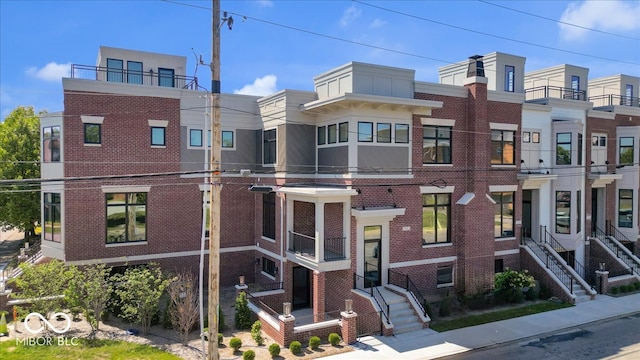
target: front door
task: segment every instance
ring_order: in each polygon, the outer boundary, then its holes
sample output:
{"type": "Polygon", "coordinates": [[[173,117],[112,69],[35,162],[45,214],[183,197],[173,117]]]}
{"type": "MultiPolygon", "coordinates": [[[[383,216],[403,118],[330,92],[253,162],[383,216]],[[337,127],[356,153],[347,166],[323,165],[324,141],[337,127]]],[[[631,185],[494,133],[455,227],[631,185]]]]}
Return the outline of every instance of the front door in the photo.
{"type": "Polygon", "coordinates": [[[381,286],[381,228],[380,224],[375,226],[365,226],[364,233],[364,276],[367,281],[365,283],[365,287],[377,286],[381,286]]]}
{"type": "Polygon", "coordinates": [[[301,266],[293,267],[293,291],[292,308],[295,309],[309,308],[311,303],[311,298],[310,273],[309,269],[301,266]]]}
{"type": "Polygon", "coordinates": [[[592,203],[591,211],[591,229],[592,233],[595,233],[596,228],[599,224],[598,203],[598,189],[596,188],[592,188],[592,197],[591,205],[592,203]]]}
{"type": "Polygon", "coordinates": [[[523,234],[525,238],[531,238],[532,236],[532,190],[522,190],[522,215],[523,213],[522,222],[523,234]]]}

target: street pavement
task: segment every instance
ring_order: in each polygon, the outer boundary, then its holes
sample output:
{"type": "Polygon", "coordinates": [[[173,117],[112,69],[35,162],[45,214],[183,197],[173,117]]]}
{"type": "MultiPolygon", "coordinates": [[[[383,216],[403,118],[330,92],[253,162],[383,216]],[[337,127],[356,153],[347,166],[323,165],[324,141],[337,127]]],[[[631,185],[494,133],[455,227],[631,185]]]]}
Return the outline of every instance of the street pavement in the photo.
{"type": "Polygon", "coordinates": [[[413,360],[434,359],[501,344],[505,344],[524,339],[539,337],[560,331],[572,329],[587,324],[630,315],[640,313],[640,292],[630,295],[615,297],[604,295],[597,295],[595,300],[578,303],[576,306],[470,327],[439,333],[430,329],[424,329],[389,337],[379,336],[369,336],[361,338],[353,346],[355,351],[327,357],[331,360],[352,360],[365,358],[369,360],[382,359],[386,360],[391,359],[413,360]]]}

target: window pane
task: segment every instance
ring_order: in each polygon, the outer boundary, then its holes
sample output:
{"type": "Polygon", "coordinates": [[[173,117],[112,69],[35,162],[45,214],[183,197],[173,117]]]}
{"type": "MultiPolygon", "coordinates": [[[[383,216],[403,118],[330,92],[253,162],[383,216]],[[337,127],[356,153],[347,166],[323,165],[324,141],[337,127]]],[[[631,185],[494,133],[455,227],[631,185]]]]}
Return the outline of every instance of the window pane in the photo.
{"type": "Polygon", "coordinates": [[[344,122],[339,124],[339,142],[348,142],[349,124],[348,122],[344,122]]]}
{"type": "Polygon", "coordinates": [[[276,136],[276,129],[272,129],[263,132],[263,164],[275,164],[276,160],[277,141],[276,136]]]}
{"type": "Polygon", "coordinates": [[[373,123],[367,122],[359,122],[358,125],[358,141],[363,142],[372,142],[373,140],[373,123]]]}
{"type": "Polygon", "coordinates": [[[234,146],[234,135],[233,131],[222,131],[222,147],[225,148],[233,148],[234,146]]]}
{"type": "Polygon", "coordinates": [[[633,190],[627,189],[620,189],[619,192],[618,218],[618,227],[625,228],[633,228],[633,190]]]}
{"type": "Polygon", "coordinates": [[[107,81],[114,82],[123,82],[123,61],[116,59],[107,59],[107,81]]]}
{"type": "Polygon", "coordinates": [[[556,233],[565,234],[570,234],[571,215],[570,211],[571,197],[571,193],[568,191],[556,191],[556,233]]]}
{"type": "Polygon", "coordinates": [[[375,240],[380,239],[382,238],[381,233],[381,226],[379,225],[376,225],[372,226],[365,226],[364,229],[364,240],[375,240]]]}
{"type": "Polygon", "coordinates": [[[129,61],[127,63],[127,82],[133,84],[141,84],[143,83],[143,79],[142,74],[143,67],[141,62],[129,61]]]}
{"type": "Polygon", "coordinates": [[[191,129],[190,132],[190,146],[195,147],[201,147],[203,146],[202,141],[202,130],[196,129],[191,129]]]}
{"type": "Polygon", "coordinates": [[[533,132],[532,135],[532,142],[535,143],[539,143],[540,141],[540,133],[538,132],[533,132]]]}
{"type": "Polygon", "coordinates": [[[382,143],[390,143],[391,141],[391,124],[387,123],[378,123],[377,126],[377,142],[382,143]]]}
{"type": "Polygon", "coordinates": [[[451,142],[450,138],[451,134],[451,127],[445,127],[423,126],[423,163],[442,163],[451,164],[451,142]]]}
{"type": "Polygon", "coordinates": [[[531,142],[530,141],[530,132],[523,132],[522,137],[522,142],[527,143],[531,142]]]}
{"type": "Polygon", "coordinates": [[[337,141],[337,125],[333,124],[328,126],[328,143],[331,144],[336,143],[337,141]]]}
{"type": "Polygon", "coordinates": [[[107,243],[126,242],[125,230],[126,220],[126,206],[107,206],[107,243]]]}
{"type": "Polygon", "coordinates": [[[450,208],[450,194],[423,194],[423,216],[422,220],[423,238],[423,244],[440,243],[450,242],[449,237],[450,224],[449,220],[450,208]]]}
{"type": "Polygon", "coordinates": [[[165,146],[165,128],[163,127],[152,127],[151,130],[151,145],[158,146],[165,146]]]}
{"type": "Polygon", "coordinates": [[[275,213],[276,209],[275,206],[276,202],[275,197],[275,192],[271,192],[263,194],[263,231],[262,235],[271,239],[275,239],[276,230],[275,229],[275,213]]]}
{"type": "Polygon", "coordinates": [[[84,126],[84,143],[87,144],[99,144],[101,143],[100,134],[101,136],[100,131],[101,125],[99,124],[93,124],[85,123],[84,126]]]}
{"type": "Polygon", "coordinates": [[[409,125],[405,124],[396,124],[395,127],[395,142],[398,143],[408,143],[409,141],[409,125]]]}
{"type": "Polygon", "coordinates": [[[437,285],[440,285],[449,284],[453,283],[452,272],[452,267],[448,266],[449,267],[441,267],[437,269],[437,285]]]}
{"type": "Polygon", "coordinates": [[[317,128],[317,144],[320,145],[324,145],[326,142],[326,126],[321,126],[317,128]]]}
{"type": "Polygon", "coordinates": [[[174,70],[172,69],[159,68],[158,71],[158,85],[164,87],[174,87],[174,70]]]}
{"type": "Polygon", "coordinates": [[[133,205],[129,206],[128,213],[129,218],[127,222],[128,222],[128,241],[138,241],[146,239],[146,205],[133,205]]]}

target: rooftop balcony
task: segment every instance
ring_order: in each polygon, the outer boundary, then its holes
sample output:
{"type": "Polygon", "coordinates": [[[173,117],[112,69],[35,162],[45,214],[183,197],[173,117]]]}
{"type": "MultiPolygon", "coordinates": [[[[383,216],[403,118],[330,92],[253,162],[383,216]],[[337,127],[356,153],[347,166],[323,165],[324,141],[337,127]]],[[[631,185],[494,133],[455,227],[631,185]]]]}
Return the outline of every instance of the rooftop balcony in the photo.
{"type": "Polygon", "coordinates": [[[121,83],[125,83],[137,85],[166,87],[191,90],[198,90],[198,81],[197,77],[175,75],[169,72],[164,73],[151,71],[146,72],[85,65],[72,64],[71,71],[71,78],[78,79],[83,79],[121,83]]]}
{"type": "Polygon", "coordinates": [[[558,87],[554,86],[539,86],[529,89],[525,89],[525,101],[532,101],[551,98],[559,99],[563,99],[583,101],[587,101],[586,92],[585,90],[577,90],[569,88],[558,87]]]}
{"type": "Polygon", "coordinates": [[[619,106],[640,107],[640,98],[636,97],[623,96],[621,95],[608,94],[604,95],[594,96],[588,98],[588,101],[592,102],[594,107],[619,106]]]}

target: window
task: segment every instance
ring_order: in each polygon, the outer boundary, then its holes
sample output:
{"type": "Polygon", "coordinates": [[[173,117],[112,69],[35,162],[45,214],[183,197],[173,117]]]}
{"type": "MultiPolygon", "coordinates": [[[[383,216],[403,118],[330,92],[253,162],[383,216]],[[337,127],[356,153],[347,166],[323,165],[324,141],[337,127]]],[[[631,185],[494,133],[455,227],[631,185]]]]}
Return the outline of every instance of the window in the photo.
{"type": "Polygon", "coordinates": [[[271,239],[275,239],[275,235],[276,231],[275,229],[276,223],[275,215],[276,211],[275,204],[276,204],[275,197],[276,199],[275,192],[268,193],[263,193],[263,222],[262,226],[263,230],[262,234],[263,236],[271,239]]]}
{"type": "Polygon", "coordinates": [[[494,273],[500,273],[504,271],[504,260],[502,259],[495,259],[494,262],[494,273]]]}
{"type": "Polygon", "coordinates": [[[494,210],[494,234],[495,238],[513,237],[515,236],[514,231],[514,192],[498,192],[496,193],[491,193],[491,197],[495,201],[494,210]]]}
{"type": "Polygon", "coordinates": [[[506,65],[505,68],[505,73],[504,90],[507,92],[514,92],[514,85],[515,67],[510,65],[506,65]]]}
{"type": "Polygon", "coordinates": [[[222,145],[221,143],[222,148],[233,148],[234,146],[234,135],[233,131],[221,131],[222,141],[222,145]]]}
{"type": "Polygon", "coordinates": [[[267,274],[274,276],[276,275],[276,266],[274,261],[265,257],[262,257],[262,271],[267,274]]]}
{"type": "Polygon", "coordinates": [[[449,266],[439,266],[437,269],[437,286],[448,286],[453,285],[453,268],[450,264],[449,266]]]}
{"type": "Polygon", "coordinates": [[[276,129],[272,129],[263,132],[263,164],[275,164],[276,160],[277,139],[276,138],[276,129]]]}
{"type": "Polygon", "coordinates": [[[166,144],[166,138],[165,134],[166,132],[166,128],[164,127],[151,127],[151,145],[154,146],[165,146],[166,144]]]}
{"type": "Polygon", "coordinates": [[[423,216],[422,221],[423,243],[424,244],[446,243],[450,242],[450,229],[451,225],[450,218],[450,211],[451,207],[450,202],[450,194],[423,194],[423,216]]]}
{"type": "Polygon", "coordinates": [[[450,127],[436,126],[423,126],[423,164],[451,164],[451,134],[452,128],[450,127]]]}
{"type": "Polygon", "coordinates": [[[42,146],[43,152],[43,162],[60,162],[60,126],[52,126],[50,127],[43,127],[43,142],[42,146]]]}
{"type": "Polygon", "coordinates": [[[147,213],[146,209],[147,193],[108,193],[106,196],[106,244],[133,242],[146,240],[146,219],[147,213]]]}
{"type": "Polygon", "coordinates": [[[571,133],[558,133],[556,136],[556,165],[571,165],[571,153],[572,149],[571,138],[571,133]]]}
{"type": "Polygon", "coordinates": [[[625,94],[624,105],[628,106],[632,106],[633,102],[633,85],[629,84],[626,84],[625,94]]]}
{"type": "Polygon", "coordinates": [[[621,137],[619,143],[619,159],[618,163],[622,165],[630,165],[634,163],[634,137],[621,137]]]}
{"type": "Polygon", "coordinates": [[[533,132],[532,135],[532,143],[540,143],[540,133],[538,132],[533,132]]]}
{"type": "Polygon", "coordinates": [[[129,61],[127,63],[127,82],[131,84],[143,84],[143,65],[141,62],[129,61]]]}
{"type": "Polygon", "coordinates": [[[390,143],[391,141],[391,124],[389,123],[377,123],[377,130],[376,134],[377,142],[380,143],[390,143]]]}
{"type": "Polygon", "coordinates": [[[164,87],[174,87],[174,69],[159,68],[158,71],[158,85],[164,87]]]}
{"type": "Polygon", "coordinates": [[[503,130],[491,130],[491,164],[498,165],[511,165],[515,164],[515,144],[514,142],[515,132],[503,130]]]}
{"type": "Polygon", "coordinates": [[[594,135],[593,137],[592,135],[592,147],[606,147],[606,137],[604,136],[598,136],[594,135]]]}
{"type": "Polygon", "coordinates": [[[583,163],[582,147],[583,145],[583,135],[580,133],[578,133],[577,136],[577,165],[582,165],[583,163]]]}
{"type": "Polygon", "coordinates": [[[618,227],[623,228],[633,228],[633,190],[629,189],[619,189],[618,216],[618,227]]]}
{"type": "Polygon", "coordinates": [[[571,191],[556,191],[556,230],[555,232],[559,234],[570,234],[571,214],[570,208],[571,208],[571,191]]]}
{"type": "Polygon", "coordinates": [[[123,61],[118,59],[107,59],[107,81],[114,82],[123,82],[123,61]]]}
{"type": "Polygon", "coordinates": [[[84,123],[84,144],[101,144],[101,124],[88,123],[84,123]]]}
{"type": "Polygon", "coordinates": [[[44,225],[42,231],[45,240],[60,242],[61,240],[61,208],[60,193],[44,193],[44,225]]]}
{"type": "Polygon", "coordinates": [[[358,141],[361,142],[372,142],[373,140],[373,123],[369,122],[358,122],[358,141]]]}
{"type": "Polygon", "coordinates": [[[582,216],[581,211],[582,203],[581,190],[577,190],[577,204],[576,202],[577,209],[577,214],[576,218],[577,224],[577,233],[581,232],[582,228],[582,222],[581,224],[582,216]]]}
{"type": "Polygon", "coordinates": [[[579,76],[573,75],[572,74],[571,81],[572,99],[576,100],[580,100],[580,80],[579,76]]]}
{"type": "Polygon", "coordinates": [[[203,145],[203,131],[200,129],[190,129],[189,136],[189,145],[192,147],[202,147],[203,145]]]}
{"type": "Polygon", "coordinates": [[[409,141],[409,125],[407,124],[395,124],[395,143],[408,143],[409,141]]]}
{"type": "Polygon", "coordinates": [[[326,126],[321,126],[317,128],[317,144],[320,145],[324,145],[326,142],[326,126]]]}
{"type": "Polygon", "coordinates": [[[531,133],[529,132],[523,132],[522,135],[522,142],[525,143],[529,143],[531,141],[530,137],[531,133]]]}
{"type": "Polygon", "coordinates": [[[337,125],[335,124],[334,124],[327,126],[328,132],[327,136],[328,140],[327,142],[330,144],[336,143],[337,141],[337,125]]]}
{"type": "Polygon", "coordinates": [[[339,142],[348,142],[349,124],[348,122],[343,122],[339,124],[339,142]]]}

